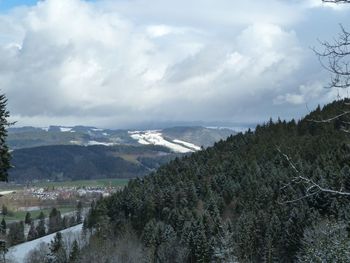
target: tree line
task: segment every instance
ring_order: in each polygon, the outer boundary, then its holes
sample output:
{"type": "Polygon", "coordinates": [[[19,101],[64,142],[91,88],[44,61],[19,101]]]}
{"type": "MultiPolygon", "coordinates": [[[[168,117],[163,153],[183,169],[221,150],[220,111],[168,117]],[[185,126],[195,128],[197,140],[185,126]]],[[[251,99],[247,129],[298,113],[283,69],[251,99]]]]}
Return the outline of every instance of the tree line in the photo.
{"type": "Polygon", "coordinates": [[[346,248],[350,241],[350,197],[316,191],[307,196],[309,186],[301,181],[295,181],[296,173],[291,164],[304,176],[322,187],[350,192],[350,141],[347,132],[350,121],[349,114],[345,114],[328,122],[321,122],[348,111],[350,100],[346,99],[333,102],[323,107],[318,107],[304,118],[298,121],[271,120],[262,125],[258,125],[254,131],[250,130],[219,142],[212,147],[185,157],[179,158],[160,168],[149,176],[132,180],[124,190],[98,202],[92,206],[86,223],[100,238],[100,243],[112,242],[121,236],[128,235],[135,237],[135,247],[143,247],[138,255],[147,262],[262,262],[318,262],[334,261],[343,262],[350,261],[346,248]]]}
{"type": "Polygon", "coordinates": [[[36,219],[32,218],[31,213],[27,212],[25,217],[23,221],[9,223],[7,224],[4,216],[0,224],[0,231],[2,239],[6,240],[8,246],[16,245],[24,242],[33,240],[58,231],[74,226],[83,222],[83,217],[82,212],[83,207],[81,202],[78,202],[76,211],[74,215],[70,216],[62,216],[60,211],[56,208],[52,208],[47,218],[45,214],[41,211],[39,215],[36,219]],[[28,225],[29,231],[25,234],[25,225],[28,225]]]}

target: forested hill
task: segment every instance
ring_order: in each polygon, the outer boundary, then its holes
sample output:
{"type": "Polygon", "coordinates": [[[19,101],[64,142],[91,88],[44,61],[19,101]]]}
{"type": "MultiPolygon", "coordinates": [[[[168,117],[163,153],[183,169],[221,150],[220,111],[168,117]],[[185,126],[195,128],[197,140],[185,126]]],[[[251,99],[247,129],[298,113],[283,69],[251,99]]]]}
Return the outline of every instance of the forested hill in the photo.
{"type": "Polygon", "coordinates": [[[181,159],[177,159],[162,167],[152,174],[143,178],[132,180],[123,191],[99,202],[89,216],[89,226],[97,226],[101,229],[101,220],[108,218],[116,233],[132,227],[144,247],[148,262],[236,262],[293,262],[297,259],[302,262],[350,262],[348,251],[350,241],[348,237],[350,210],[350,197],[321,192],[315,187],[306,192],[310,184],[300,179],[294,179],[299,175],[312,180],[324,188],[350,192],[350,136],[345,130],[349,127],[350,115],[343,113],[350,109],[349,99],[331,103],[322,109],[318,108],[300,121],[269,121],[263,125],[257,126],[255,130],[229,137],[226,141],[220,141],[212,147],[181,159]],[[342,115],[328,123],[327,119],[342,115]]]}

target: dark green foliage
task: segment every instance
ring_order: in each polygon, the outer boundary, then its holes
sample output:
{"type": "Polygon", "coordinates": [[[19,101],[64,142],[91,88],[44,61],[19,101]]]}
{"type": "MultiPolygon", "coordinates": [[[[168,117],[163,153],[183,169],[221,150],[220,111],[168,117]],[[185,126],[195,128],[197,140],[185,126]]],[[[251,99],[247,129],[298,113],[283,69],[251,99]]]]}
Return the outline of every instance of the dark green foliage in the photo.
{"type": "Polygon", "coordinates": [[[293,180],[297,174],[281,152],[288,155],[302,175],[313,180],[323,187],[340,190],[349,189],[350,141],[349,135],[341,130],[349,128],[350,116],[345,115],[333,122],[321,123],[310,121],[330,118],[348,110],[350,99],[334,102],[313,112],[300,121],[273,121],[257,126],[254,132],[250,131],[232,136],[225,141],[220,141],[210,148],[173,161],[144,178],[132,180],[124,190],[98,202],[91,210],[87,226],[97,228],[99,219],[109,217],[115,233],[130,225],[148,249],[150,262],[159,262],[161,246],[179,247],[186,252],[186,262],[210,262],[227,258],[241,262],[294,262],[304,245],[303,240],[306,229],[328,217],[334,218],[338,221],[348,221],[350,217],[350,201],[348,197],[342,197],[321,192],[304,199],[307,185],[293,180]],[[169,233],[170,239],[164,238],[164,232],[169,233]],[[284,202],[299,199],[294,202],[284,202]]]}
{"type": "Polygon", "coordinates": [[[82,225],[83,233],[85,233],[88,228],[88,217],[85,217],[83,221],[83,227],[82,225]]]}
{"type": "Polygon", "coordinates": [[[49,215],[48,232],[48,233],[52,233],[56,232],[60,230],[64,227],[62,223],[62,219],[61,214],[59,210],[55,208],[53,208],[50,213],[49,215]]]}
{"type": "Polygon", "coordinates": [[[5,216],[8,214],[8,209],[6,205],[2,205],[2,215],[5,216]]]}
{"type": "Polygon", "coordinates": [[[26,214],[24,223],[30,225],[32,222],[32,220],[30,212],[27,212],[26,214]]]}
{"type": "Polygon", "coordinates": [[[96,146],[60,145],[54,145],[52,146],[47,146],[19,149],[12,152],[13,157],[12,162],[14,168],[10,170],[10,180],[18,182],[26,182],[30,180],[46,180],[48,179],[56,181],[65,180],[79,180],[109,178],[129,178],[137,176],[143,176],[163,164],[167,163],[179,154],[170,153],[168,148],[148,145],[144,146],[112,146],[114,147],[100,145],[96,146]],[[132,160],[123,157],[130,155],[132,160]]]}
{"type": "Polygon", "coordinates": [[[2,240],[4,239],[0,240],[0,258],[3,260],[1,261],[6,263],[6,254],[7,254],[9,250],[8,249],[6,240],[2,240]]]}
{"type": "Polygon", "coordinates": [[[77,224],[76,218],[74,216],[70,216],[72,217],[69,217],[69,224],[68,222],[69,226],[69,227],[73,226],[77,224]]]}
{"type": "Polygon", "coordinates": [[[30,227],[27,238],[27,241],[30,241],[34,239],[38,238],[38,232],[33,222],[31,222],[30,227]]]}
{"type": "Polygon", "coordinates": [[[62,234],[59,232],[57,232],[50,244],[49,247],[50,252],[48,256],[48,262],[57,263],[66,263],[67,261],[67,257],[65,248],[64,243],[62,238],[62,234]]]}
{"type": "Polygon", "coordinates": [[[9,149],[6,143],[7,133],[7,128],[12,124],[10,123],[9,123],[7,119],[10,115],[9,116],[9,112],[6,107],[7,107],[7,100],[4,94],[1,94],[0,97],[0,181],[8,181],[8,171],[11,166],[10,161],[11,157],[9,151],[9,149]]]}
{"type": "Polygon", "coordinates": [[[22,221],[18,222],[15,222],[10,224],[9,227],[9,231],[8,238],[9,242],[11,245],[15,245],[21,243],[25,241],[24,232],[24,222],[22,221]]]}
{"type": "Polygon", "coordinates": [[[79,201],[77,205],[76,219],[76,223],[78,224],[82,223],[82,212],[83,206],[81,201],[79,201]]]}
{"type": "Polygon", "coordinates": [[[69,227],[69,217],[68,216],[64,216],[62,220],[62,229],[65,229],[69,227]]]}
{"type": "Polygon", "coordinates": [[[45,216],[43,212],[41,212],[38,218],[39,220],[39,222],[36,228],[36,230],[39,238],[40,237],[45,236],[46,232],[45,221],[45,216]]]}
{"type": "Polygon", "coordinates": [[[350,247],[350,239],[345,231],[346,225],[340,222],[336,222],[329,220],[325,220],[321,222],[318,222],[312,226],[306,229],[304,236],[302,240],[302,249],[298,254],[298,258],[299,262],[350,262],[349,245],[350,247]]]}
{"type": "Polygon", "coordinates": [[[0,225],[0,230],[1,234],[5,235],[6,234],[7,226],[5,219],[3,218],[0,225]]]}
{"type": "Polygon", "coordinates": [[[74,263],[78,262],[79,258],[79,246],[77,241],[75,240],[74,239],[69,257],[69,263],[74,263]]]}

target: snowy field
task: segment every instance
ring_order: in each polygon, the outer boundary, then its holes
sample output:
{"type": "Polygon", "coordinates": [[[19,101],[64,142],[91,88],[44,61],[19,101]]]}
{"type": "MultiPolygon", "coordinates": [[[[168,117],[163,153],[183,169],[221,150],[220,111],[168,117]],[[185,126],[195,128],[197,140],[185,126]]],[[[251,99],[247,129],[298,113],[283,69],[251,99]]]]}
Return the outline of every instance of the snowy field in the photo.
{"type": "MultiPolygon", "coordinates": [[[[11,247],[6,257],[12,260],[16,263],[23,263],[25,259],[27,254],[32,250],[36,248],[41,242],[49,244],[55,235],[57,233],[53,233],[44,237],[28,242],[11,247]]],[[[63,239],[68,238],[72,238],[72,235],[77,236],[77,240],[78,239],[81,233],[82,228],[82,224],[79,224],[79,225],[60,231],[63,235],[63,239]]]]}
{"type": "Polygon", "coordinates": [[[175,142],[175,143],[183,145],[188,148],[193,149],[196,151],[202,150],[200,149],[202,148],[198,146],[191,143],[186,142],[181,140],[176,139],[172,141],[175,142]]]}
{"type": "Polygon", "coordinates": [[[164,146],[170,149],[175,152],[181,153],[185,153],[197,151],[201,149],[200,147],[190,143],[179,140],[174,140],[171,142],[164,139],[161,132],[155,130],[153,131],[137,131],[129,132],[130,136],[134,139],[138,141],[138,143],[146,145],[149,144],[164,146]]]}
{"type": "Polygon", "coordinates": [[[117,144],[113,143],[102,142],[94,141],[89,141],[87,144],[87,146],[98,145],[109,146],[113,146],[117,144]]]}

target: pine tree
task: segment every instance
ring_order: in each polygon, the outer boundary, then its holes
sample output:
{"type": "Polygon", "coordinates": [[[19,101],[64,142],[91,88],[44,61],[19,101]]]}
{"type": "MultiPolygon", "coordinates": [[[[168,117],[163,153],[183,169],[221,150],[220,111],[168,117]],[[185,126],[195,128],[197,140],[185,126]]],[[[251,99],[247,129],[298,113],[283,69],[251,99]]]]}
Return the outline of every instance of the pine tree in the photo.
{"type": "Polygon", "coordinates": [[[65,248],[61,232],[57,232],[50,244],[49,247],[50,252],[49,255],[49,262],[56,263],[66,263],[67,261],[66,251],[65,248]]]}
{"type": "Polygon", "coordinates": [[[6,143],[7,132],[7,128],[12,124],[6,119],[10,116],[9,112],[6,107],[7,107],[7,101],[6,97],[3,93],[1,96],[0,94],[0,181],[8,181],[8,169],[11,167],[10,162],[11,157],[9,151],[9,149],[6,143]]]}
{"type": "Polygon", "coordinates": [[[86,216],[83,221],[82,232],[83,235],[86,236],[88,228],[88,220],[86,216]]]}
{"type": "Polygon", "coordinates": [[[2,207],[2,215],[5,216],[8,214],[8,210],[7,206],[3,204],[2,207]]]}
{"type": "Polygon", "coordinates": [[[23,221],[19,222],[16,222],[12,223],[9,227],[9,231],[8,238],[11,245],[13,245],[24,242],[25,241],[24,232],[24,225],[23,221]]]}
{"type": "Polygon", "coordinates": [[[79,256],[79,246],[77,240],[74,240],[73,245],[72,243],[72,247],[69,257],[69,263],[74,263],[78,262],[79,256]]]}
{"type": "Polygon", "coordinates": [[[76,218],[73,216],[72,215],[69,219],[69,225],[70,227],[76,225],[76,218]]]}
{"type": "Polygon", "coordinates": [[[7,244],[5,240],[0,240],[0,253],[2,260],[2,262],[6,262],[6,255],[8,252],[7,244]]]}
{"type": "Polygon", "coordinates": [[[62,220],[62,229],[65,229],[69,227],[69,220],[68,216],[64,216],[62,220]]]}
{"type": "Polygon", "coordinates": [[[49,224],[48,228],[49,228],[48,232],[51,233],[57,232],[58,231],[62,229],[62,219],[60,211],[55,208],[53,208],[50,213],[49,218],[49,224]]]}
{"type": "Polygon", "coordinates": [[[98,219],[98,215],[96,207],[96,204],[94,200],[93,200],[91,204],[91,206],[89,212],[87,223],[87,227],[90,229],[91,229],[96,226],[98,219]]]}
{"type": "Polygon", "coordinates": [[[31,225],[32,221],[31,215],[30,212],[27,212],[25,218],[25,222],[24,220],[25,224],[31,225]]]}
{"type": "Polygon", "coordinates": [[[347,165],[346,165],[342,168],[341,173],[341,174],[343,178],[344,190],[348,192],[350,191],[350,167],[347,165]]]}
{"type": "Polygon", "coordinates": [[[5,219],[3,218],[0,225],[1,233],[1,234],[5,235],[6,233],[7,225],[5,219]]]}
{"type": "Polygon", "coordinates": [[[41,237],[46,235],[45,218],[45,216],[43,212],[41,210],[41,212],[38,218],[39,220],[39,222],[36,228],[38,235],[38,237],[41,237]]]}
{"type": "Polygon", "coordinates": [[[36,228],[35,227],[34,222],[31,222],[30,229],[27,236],[27,241],[29,241],[37,238],[38,236],[38,232],[36,228]]]}
{"type": "Polygon", "coordinates": [[[82,203],[80,200],[77,205],[77,209],[76,220],[77,224],[83,223],[82,222],[82,207],[83,209],[82,203]]]}

